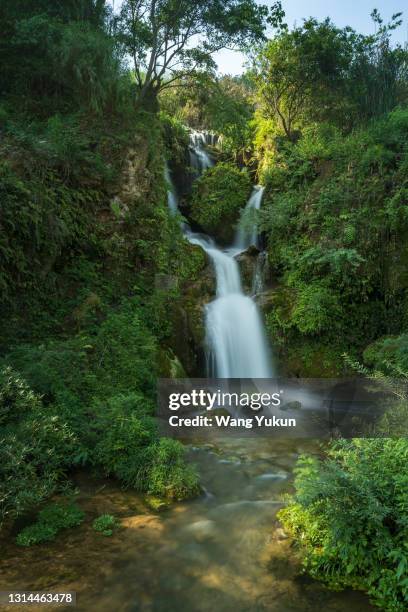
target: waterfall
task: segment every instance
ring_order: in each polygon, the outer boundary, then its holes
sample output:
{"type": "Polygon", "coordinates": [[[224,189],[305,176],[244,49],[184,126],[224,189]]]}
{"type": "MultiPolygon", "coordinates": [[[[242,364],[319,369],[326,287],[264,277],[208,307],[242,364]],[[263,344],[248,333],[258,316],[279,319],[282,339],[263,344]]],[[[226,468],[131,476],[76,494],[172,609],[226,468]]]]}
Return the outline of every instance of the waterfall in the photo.
{"type": "Polygon", "coordinates": [[[208,350],[209,375],[221,378],[269,378],[272,374],[270,364],[270,355],[265,336],[261,317],[256,304],[252,298],[245,296],[242,290],[238,263],[232,255],[219,249],[208,238],[189,232],[188,238],[192,244],[200,245],[211,260],[215,270],[217,291],[215,300],[207,304],[205,313],[206,335],[206,342],[208,350]]]}
{"type": "Polygon", "coordinates": [[[164,176],[168,187],[167,191],[168,207],[172,215],[175,215],[178,211],[178,203],[177,198],[174,187],[171,177],[169,167],[167,161],[165,164],[164,176]]]}
{"type": "Polygon", "coordinates": [[[201,173],[215,164],[205,149],[206,144],[212,144],[213,141],[209,133],[203,132],[191,131],[189,138],[189,148],[190,164],[195,171],[196,176],[203,174],[201,173]]]}
{"type": "MultiPolygon", "coordinates": [[[[193,244],[198,245],[206,252],[214,268],[216,279],[216,298],[205,307],[206,342],[208,353],[208,375],[220,378],[268,378],[272,376],[271,357],[264,330],[262,319],[255,301],[251,297],[244,295],[241,283],[239,267],[234,255],[251,245],[257,243],[256,226],[252,227],[250,232],[245,234],[238,228],[233,247],[226,250],[220,249],[210,237],[193,232],[186,223],[183,228],[185,237],[193,244]]],[[[206,142],[205,136],[193,131],[190,136],[190,147],[205,154],[212,166],[211,161],[203,147],[206,142]]],[[[264,188],[256,186],[245,208],[260,208],[264,188]]],[[[174,204],[177,211],[177,200],[171,182],[170,175],[168,172],[166,176],[174,196],[168,196],[169,209],[173,212],[174,204]]],[[[197,170],[202,172],[205,167],[201,166],[197,170]]],[[[254,286],[257,281],[254,277],[254,286]]]]}
{"type": "Polygon", "coordinates": [[[264,191],[264,187],[258,185],[255,186],[244,210],[242,219],[239,225],[235,240],[234,247],[241,251],[246,250],[249,246],[253,245],[257,247],[259,246],[258,235],[256,224],[256,219],[250,217],[252,211],[259,210],[260,208],[264,191]]]}

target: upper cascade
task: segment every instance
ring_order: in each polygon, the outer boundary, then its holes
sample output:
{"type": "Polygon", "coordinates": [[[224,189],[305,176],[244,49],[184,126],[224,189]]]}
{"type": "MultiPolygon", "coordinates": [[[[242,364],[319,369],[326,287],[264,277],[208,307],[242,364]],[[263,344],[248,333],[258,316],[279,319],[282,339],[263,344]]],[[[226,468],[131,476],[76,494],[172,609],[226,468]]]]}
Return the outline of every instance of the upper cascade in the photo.
{"type": "MultiPolygon", "coordinates": [[[[200,246],[207,254],[214,268],[216,279],[216,298],[205,307],[205,320],[208,363],[208,375],[223,378],[269,378],[272,374],[271,357],[261,316],[254,300],[243,293],[238,263],[235,258],[236,253],[247,249],[251,244],[258,245],[256,222],[252,221],[252,226],[248,230],[244,225],[238,228],[233,246],[228,249],[220,249],[211,237],[193,232],[187,223],[182,224],[184,235],[190,243],[200,246]]],[[[191,164],[199,175],[214,163],[205,149],[206,143],[205,132],[190,132],[190,152],[191,164]]],[[[260,209],[264,187],[256,186],[247,202],[246,209],[260,209]]],[[[166,179],[169,186],[168,203],[170,211],[174,214],[178,209],[177,199],[168,168],[166,168],[166,179]]],[[[258,282],[254,277],[254,285],[258,282]]]]}
{"type": "Polygon", "coordinates": [[[200,176],[204,171],[214,165],[214,161],[211,157],[206,149],[206,146],[210,145],[214,146],[217,136],[213,133],[205,131],[201,132],[192,130],[189,135],[189,146],[190,164],[195,171],[196,175],[200,176]]]}

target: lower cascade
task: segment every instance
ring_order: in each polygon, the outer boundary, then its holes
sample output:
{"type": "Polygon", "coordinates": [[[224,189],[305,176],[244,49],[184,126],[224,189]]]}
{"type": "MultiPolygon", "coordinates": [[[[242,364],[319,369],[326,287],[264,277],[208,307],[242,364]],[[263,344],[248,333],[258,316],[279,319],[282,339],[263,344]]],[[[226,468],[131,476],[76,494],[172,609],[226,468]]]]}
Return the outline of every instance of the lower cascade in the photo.
{"type": "MultiPolygon", "coordinates": [[[[208,375],[219,378],[267,378],[272,377],[271,356],[264,331],[262,319],[255,301],[243,293],[239,268],[235,256],[257,241],[256,229],[248,233],[238,228],[233,248],[221,250],[209,236],[193,232],[188,226],[183,225],[185,237],[193,244],[198,245],[206,252],[214,267],[216,278],[216,298],[206,306],[205,319],[208,375]]],[[[256,186],[247,204],[247,208],[260,208],[263,188],[256,186]]],[[[172,204],[177,201],[174,188],[169,180],[170,194],[168,200],[172,204]]]]}
{"type": "Polygon", "coordinates": [[[270,364],[270,354],[265,337],[262,320],[256,304],[252,298],[243,294],[238,264],[232,253],[222,251],[211,241],[204,237],[190,233],[188,237],[191,243],[200,245],[205,251],[211,260],[215,270],[217,291],[216,299],[206,306],[205,323],[208,354],[208,375],[220,378],[268,378],[272,376],[270,364]]]}

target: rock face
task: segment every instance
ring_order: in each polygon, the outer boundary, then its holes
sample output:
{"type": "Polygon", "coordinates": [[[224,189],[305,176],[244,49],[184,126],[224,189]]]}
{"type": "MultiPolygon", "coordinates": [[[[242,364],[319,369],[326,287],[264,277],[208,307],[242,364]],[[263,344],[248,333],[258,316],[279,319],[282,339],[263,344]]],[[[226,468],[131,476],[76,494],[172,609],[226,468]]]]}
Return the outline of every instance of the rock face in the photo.
{"type": "Polygon", "coordinates": [[[194,280],[186,281],[183,285],[179,302],[174,309],[173,320],[173,332],[169,342],[172,349],[180,361],[186,373],[191,376],[202,374],[205,370],[205,353],[204,349],[205,333],[204,319],[205,315],[205,305],[215,298],[215,277],[211,265],[206,261],[204,267],[199,271],[194,280]]]}
{"type": "Polygon", "coordinates": [[[251,293],[253,288],[253,281],[255,274],[257,265],[257,261],[259,253],[258,248],[254,246],[250,246],[245,252],[239,254],[236,258],[239,265],[241,275],[241,279],[243,290],[247,293],[251,293]]]}

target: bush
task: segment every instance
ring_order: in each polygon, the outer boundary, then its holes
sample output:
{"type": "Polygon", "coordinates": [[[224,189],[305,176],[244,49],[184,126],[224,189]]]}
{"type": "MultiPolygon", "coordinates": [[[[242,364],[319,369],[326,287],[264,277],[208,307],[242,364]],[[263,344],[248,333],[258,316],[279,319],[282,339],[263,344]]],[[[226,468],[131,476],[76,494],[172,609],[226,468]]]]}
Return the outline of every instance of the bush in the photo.
{"type": "Polygon", "coordinates": [[[330,586],[336,588],[351,587],[366,590],[373,601],[383,609],[392,612],[404,612],[408,595],[408,557],[407,553],[408,505],[408,475],[406,471],[408,456],[408,439],[361,439],[348,441],[344,440],[333,444],[324,462],[310,457],[302,457],[298,464],[295,483],[296,493],[286,508],[280,511],[279,516],[288,532],[298,541],[304,555],[304,566],[311,576],[324,581],[330,586]]]}
{"type": "Polygon", "coordinates": [[[63,478],[67,468],[74,463],[80,448],[76,437],[65,422],[49,407],[44,406],[40,397],[35,394],[17,372],[7,368],[0,377],[0,412],[3,428],[0,443],[0,525],[5,518],[15,518],[39,503],[54,492],[63,478]]]}
{"type": "Polygon", "coordinates": [[[239,170],[233,163],[219,163],[215,166],[207,170],[194,184],[191,208],[191,218],[206,232],[214,236],[222,242],[231,242],[234,234],[234,224],[238,221],[240,211],[245,205],[250,192],[250,180],[248,172],[239,170]]]}
{"type": "Polygon", "coordinates": [[[269,279],[281,287],[291,289],[296,295],[295,303],[285,322],[286,329],[291,328],[291,335],[286,339],[295,348],[303,341],[302,334],[320,334],[323,342],[337,348],[339,361],[345,346],[361,354],[367,345],[385,335],[400,334],[407,324],[407,257],[400,245],[405,243],[408,227],[406,196],[407,156],[403,141],[407,136],[408,114],[406,109],[398,109],[347,135],[319,124],[305,128],[297,143],[283,142],[270,134],[266,136],[273,153],[262,170],[266,186],[260,217],[260,228],[266,237],[270,274],[269,279]]]}
{"type": "Polygon", "coordinates": [[[13,422],[17,422],[33,410],[38,410],[41,403],[40,398],[32,391],[24,380],[10,367],[6,367],[0,373],[0,425],[3,426],[13,422]]]}
{"type": "Polygon", "coordinates": [[[154,420],[148,417],[143,418],[135,414],[124,414],[116,413],[110,422],[106,422],[105,431],[101,431],[100,437],[93,454],[93,460],[95,464],[101,467],[107,476],[115,476],[126,486],[133,487],[139,490],[145,490],[148,482],[148,476],[151,451],[150,445],[156,436],[154,420]]]}
{"type": "Polygon", "coordinates": [[[82,523],[84,517],[84,513],[76,504],[64,505],[55,503],[47,506],[38,513],[38,523],[45,524],[53,527],[58,531],[76,526],[82,523]]]}
{"type": "Polygon", "coordinates": [[[199,492],[198,477],[196,472],[193,467],[185,464],[185,448],[180,442],[166,438],[162,438],[153,446],[152,461],[149,476],[148,492],[153,495],[157,495],[178,500],[193,496],[199,492]]]}
{"type": "Polygon", "coordinates": [[[54,540],[57,534],[62,530],[74,527],[80,525],[84,519],[84,513],[74,504],[67,505],[53,504],[46,507],[39,512],[37,521],[33,524],[23,529],[18,535],[16,539],[17,544],[21,546],[30,546],[47,541],[54,540]]]}
{"type": "Polygon", "coordinates": [[[92,525],[94,530],[101,533],[105,536],[110,536],[113,534],[113,530],[117,527],[117,522],[114,516],[107,514],[103,514],[94,520],[92,525]]]}
{"type": "Polygon", "coordinates": [[[300,288],[298,295],[292,314],[292,321],[303,334],[316,334],[332,328],[341,313],[337,297],[333,291],[323,286],[316,284],[310,284],[300,288]]]}
{"type": "Polygon", "coordinates": [[[19,546],[23,546],[27,547],[45,542],[54,540],[57,534],[57,530],[51,526],[46,524],[40,523],[35,523],[32,525],[27,527],[20,532],[16,538],[16,542],[19,546]]]}
{"type": "Polygon", "coordinates": [[[197,477],[193,469],[185,463],[185,449],[180,443],[164,438],[158,439],[156,421],[143,411],[139,396],[119,396],[110,400],[101,414],[99,425],[100,431],[93,455],[94,464],[100,467],[107,476],[115,476],[126,486],[142,491],[174,499],[180,499],[191,496],[198,491],[197,477]],[[137,405],[137,411],[131,411],[137,405]]]}
{"type": "Polygon", "coordinates": [[[402,372],[408,372],[408,334],[402,334],[401,336],[384,338],[375,342],[368,346],[364,352],[364,359],[365,363],[376,370],[380,370],[397,377],[400,377],[402,372]]]}

